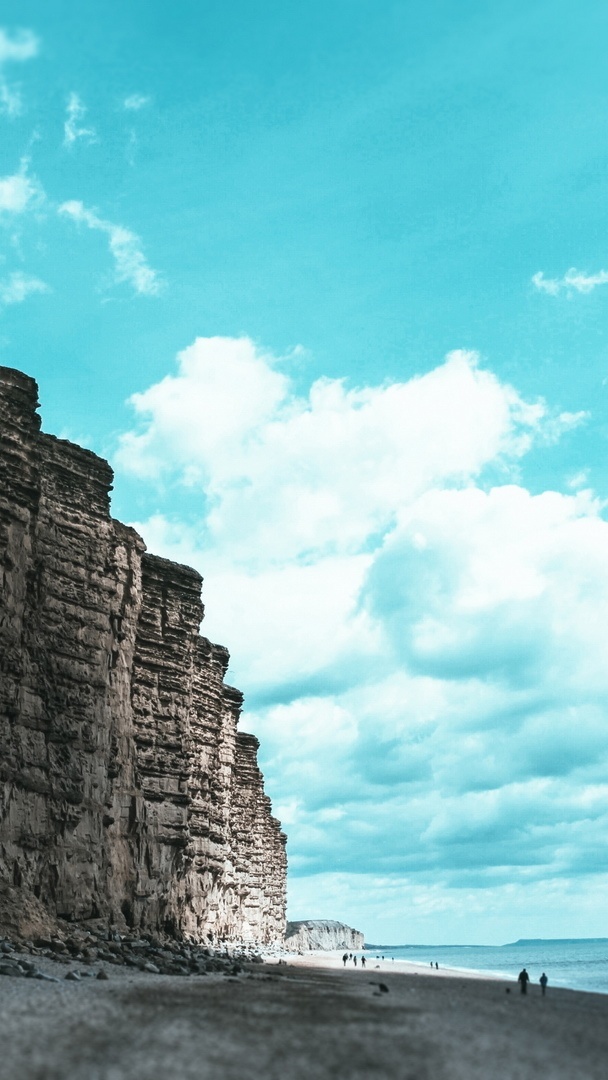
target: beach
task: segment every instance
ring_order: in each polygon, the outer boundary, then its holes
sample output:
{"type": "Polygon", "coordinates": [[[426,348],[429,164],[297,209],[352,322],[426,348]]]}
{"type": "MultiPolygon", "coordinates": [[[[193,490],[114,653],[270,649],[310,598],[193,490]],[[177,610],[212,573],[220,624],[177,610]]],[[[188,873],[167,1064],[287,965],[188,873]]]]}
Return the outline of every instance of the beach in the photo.
{"type": "Polygon", "coordinates": [[[371,1077],[399,1080],[539,1080],[606,1080],[608,1057],[608,995],[550,989],[545,999],[535,985],[522,997],[515,982],[442,971],[431,973],[420,966],[370,960],[366,969],[343,968],[340,954],[271,958],[267,964],[247,963],[238,975],[197,977],[161,976],[108,966],[108,980],[43,982],[11,977],[0,978],[0,1077],[4,1080],[232,1080],[360,1080],[371,1077]]]}
{"type": "MultiPolygon", "coordinates": [[[[361,953],[357,952],[357,968],[354,967],[352,960],[348,960],[345,968],[343,960],[344,950],[326,952],[312,950],[307,954],[287,954],[284,958],[289,964],[310,968],[318,967],[335,970],[358,970],[367,973],[385,974],[420,975],[427,976],[432,972],[432,978],[442,978],[487,979],[505,981],[495,974],[463,969],[458,969],[442,966],[437,969],[431,968],[431,964],[400,960],[392,960],[388,953],[378,957],[373,953],[365,952],[365,969],[361,964],[361,953]]],[[[266,957],[267,962],[273,963],[274,957],[266,957]]]]}

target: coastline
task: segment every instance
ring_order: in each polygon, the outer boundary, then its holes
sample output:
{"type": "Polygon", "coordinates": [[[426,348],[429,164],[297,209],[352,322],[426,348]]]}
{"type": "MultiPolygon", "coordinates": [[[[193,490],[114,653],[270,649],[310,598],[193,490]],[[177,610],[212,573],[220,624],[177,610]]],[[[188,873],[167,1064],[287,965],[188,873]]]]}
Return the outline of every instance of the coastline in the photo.
{"type": "MultiPolygon", "coordinates": [[[[444,966],[434,970],[428,965],[413,961],[380,959],[371,954],[365,954],[366,962],[365,968],[361,968],[359,961],[356,970],[352,962],[348,961],[345,969],[342,958],[345,950],[339,950],[311,950],[306,953],[282,953],[280,958],[273,954],[261,952],[266,964],[278,964],[280,959],[291,965],[305,967],[315,967],[320,969],[357,971],[361,974],[372,973],[386,975],[390,973],[415,976],[420,975],[432,978],[459,978],[494,981],[511,981],[511,976],[491,972],[444,966]]],[[[516,975],[512,980],[516,983],[516,975]]]]}
{"type": "MultiPolygon", "coordinates": [[[[423,962],[388,958],[378,959],[375,954],[365,953],[366,963],[364,971],[388,974],[392,972],[406,975],[427,976],[433,979],[442,978],[500,982],[518,992],[517,969],[505,970],[480,969],[444,964],[437,969],[423,962]]],[[[306,953],[281,953],[280,956],[290,964],[310,967],[314,966],[331,970],[343,969],[342,957],[344,949],[331,951],[311,950],[306,953]]],[[[582,994],[597,994],[608,997],[608,991],[605,987],[583,986],[570,983],[552,976],[549,983],[549,991],[566,990],[582,994]]],[[[533,976],[528,988],[528,993],[539,991],[538,981],[533,976]]],[[[276,963],[279,954],[264,954],[265,963],[276,963]]],[[[361,971],[359,958],[356,970],[351,961],[347,961],[347,970],[361,971]]]]}

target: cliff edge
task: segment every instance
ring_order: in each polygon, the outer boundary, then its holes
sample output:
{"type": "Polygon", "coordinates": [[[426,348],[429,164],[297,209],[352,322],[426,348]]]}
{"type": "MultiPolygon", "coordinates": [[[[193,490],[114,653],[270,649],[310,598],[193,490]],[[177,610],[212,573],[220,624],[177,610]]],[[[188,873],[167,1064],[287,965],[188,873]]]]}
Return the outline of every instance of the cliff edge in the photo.
{"type": "Polygon", "coordinates": [[[55,921],[101,919],[138,930],[152,930],[207,941],[275,942],[285,934],[286,839],[272,813],[256,758],[258,740],[237,730],[242,694],[224,683],[229,652],[199,635],[202,578],[195,570],[148,554],[139,534],[110,517],[111,468],[91,451],[40,432],[36,382],[19,371],[0,366],[0,929],[28,935],[55,921]]]}
{"type": "Polygon", "coordinates": [[[310,920],[306,921],[287,922],[285,941],[285,948],[294,952],[304,952],[314,950],[332,951],[338,949],[345,949],[351,951],[361,951],[364,947],[364,934],[340,922],[329,920],[310,920]]]}

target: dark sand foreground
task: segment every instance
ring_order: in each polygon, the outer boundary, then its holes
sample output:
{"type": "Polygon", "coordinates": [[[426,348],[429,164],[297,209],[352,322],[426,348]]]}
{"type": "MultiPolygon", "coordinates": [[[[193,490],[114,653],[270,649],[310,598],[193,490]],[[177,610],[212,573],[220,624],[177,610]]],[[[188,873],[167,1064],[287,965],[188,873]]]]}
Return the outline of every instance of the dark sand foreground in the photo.
{"type": "Polygon", "coordinates": [[[373,1077],[410,1080],[601,1080],[608,1078],[608,996],[553,989],[544,1000],[536,986],[523,998],[514,984],[491,980],[300,966],[252,965],[237,977],[214,976],[185,978],[112,971],[109,981],[45,983],[23,978],[0,978],[0,1077],[4,1080],[248,1080],[366,1080],[373,1077]],[[373,982],[382,980],[389,993],[381,992],[373,982]]]}

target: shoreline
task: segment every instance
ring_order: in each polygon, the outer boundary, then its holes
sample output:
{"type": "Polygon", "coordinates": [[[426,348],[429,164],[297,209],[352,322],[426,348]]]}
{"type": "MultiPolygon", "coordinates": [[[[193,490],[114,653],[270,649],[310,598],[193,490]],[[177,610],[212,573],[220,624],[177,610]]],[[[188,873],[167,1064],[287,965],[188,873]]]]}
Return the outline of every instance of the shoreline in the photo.
{"type": "MultiPolygon", "coordinates": [[[[383,959],[379,960],[368,954],[364,970],[358,964],[356,970],[351,962],[347,963],[346,970],[387,975],[391,973],[396,974],[427,977],[431,979],[468,979],[485,982],[497,982],[509,985],[511,992],[519,993],[517,973],[512,973],[446,966],[436,969],[417,961],[383,959]]],[[[306,953],[281,953],[279,958],[276,954],[266,954],[262,948],[261,953],[266,964],[277,964],[281,958],[286,963],[304,967],[314,967],[327,970],[344,970],[342,959],[344,950],[312,950],[306,953]]],[[[575,987],[556,982],[550,982],[548,992],[563,991],[579,994],[596,994],[608,998],[608,990],[575,987]]],[[[528,994],[541,993],[537,982],[532,980],[528,987],[528,994]]]]}
{"type": "MultiPolygon", "coordinates": [[[[497,973],[449,967],[442,967],[436,969],[416,961],[378,959],[371,956],[366,956],[366,965],[362,968],[359,961],[356,969],[350,960],[344,967],[342,958],[345,950],[311,950],[306,953],[291,953],[283,952],[279,957],[262,949],[261,954],[266,964],[277,964],[283,961],[294,966],[313,967],[329,970],[346,970],[363,974],[369,973],[415,975],[423,975],[432,978],[467,978],[492,981],[508,981],[511,977],[497,973]]],[[[510,981],[517,982],[516,976],[510,981]]],[[[357,953],[358,959],[362,953],[357,953]]]]}

